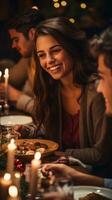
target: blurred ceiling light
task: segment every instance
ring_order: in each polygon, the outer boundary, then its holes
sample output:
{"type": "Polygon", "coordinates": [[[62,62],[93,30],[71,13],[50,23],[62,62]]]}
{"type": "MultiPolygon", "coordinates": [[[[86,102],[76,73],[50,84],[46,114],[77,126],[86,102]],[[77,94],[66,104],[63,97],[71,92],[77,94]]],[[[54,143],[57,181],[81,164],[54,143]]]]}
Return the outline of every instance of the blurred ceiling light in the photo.
{"type": "Polygon", "coordinates": [[[71,23],[75,23],[75,19],[73,18],[69,18],[69,20],[71,23]]]}
{"type": "Polygon", "coordinates": [[[64,6],[68,5],[67,4],[67,2],[63,0],[62,2],[61,0],[61,5],[64,6]]]}
{"type": "Polygon", "coordinates": [[[60,4],[58,3],[54,3],[54,7],[57,8],[61,7],[60,6],[60,4]]]}
{"type": "Polygon", "coordinates": [[[81,3],[80,6],[83,10],[84,9],[88,6],[84,3],[81,3]]]}

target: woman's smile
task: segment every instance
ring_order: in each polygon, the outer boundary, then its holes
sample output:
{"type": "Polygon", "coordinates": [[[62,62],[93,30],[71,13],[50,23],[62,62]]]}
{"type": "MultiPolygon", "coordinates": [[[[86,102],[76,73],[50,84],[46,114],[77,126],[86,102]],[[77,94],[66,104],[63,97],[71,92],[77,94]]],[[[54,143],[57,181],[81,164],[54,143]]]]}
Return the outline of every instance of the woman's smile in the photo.
{"type": "Polygon", "coordinates": [[[67,51],[64,50],[63,46],[58,43],[53,37],[49,35],[44,35],[46,36],[40,36],[36,42],[37,48],[37,54],[42,68],[48,72],[54,79],[60,80],[64,77],[70,73],[73,65],[72,60],[70,56],[67,51]]]}

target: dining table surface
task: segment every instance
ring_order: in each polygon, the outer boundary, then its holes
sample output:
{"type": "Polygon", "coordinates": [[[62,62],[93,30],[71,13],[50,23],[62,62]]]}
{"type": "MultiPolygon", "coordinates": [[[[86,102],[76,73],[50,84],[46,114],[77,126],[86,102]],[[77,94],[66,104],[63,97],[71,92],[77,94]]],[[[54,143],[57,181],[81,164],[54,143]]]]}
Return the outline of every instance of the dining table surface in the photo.
{"type": "MultiPolygon", "coordinates": [[[[41,166],[39,170],[38,171],[39,176],[38,177],[38,181],[40,185],[41,182],[41,187],[39,186],[36,195],[35,200],[38,199],[42,200],[42,197],[43,193],[51,191],[60,191],[60,187],[63,191],[65,190],[69,192],[70,192],[72,188],[73,193],[73,199],[77,200],[81,197],[89,193],[90,192],[100,193],[104,195],[106,197],[111,197],[112,193],[110,190],[104,188],[88,186],[74,186],[72,179],[66,179],[62,176],[61,175],[59,179],[55,180],[53,184],[53,180],[51,185],[49,178],[43,176],[41,172],[41,168],[43,164],[48,163],[56,163],[59,158],[55,152],[58,150],[59,146],[58,144],[52,141],[36,138],[38,139],[17,139],[16,142],[19,142],[18,145],[24,144],[24,142],[33,143],[39,143],[39,142],[45,145],[47,145],[47,151],[42,153],[41,156],[41,166]],[[59,184],[55,184],[56,182],[59,184]]],[[[30,177],[31,163],[34,158],[34,154],[30,155],[20,155],[16,152],[14,160],[14,173],[18,171],[21,175],[20,186],[20,199],[18,200],[25,200],[23,199],[29,200],[29,193],[30,177]]],[[[7,146],[8,142],[7,144],[2,144],[2,149],[1,146],[1,141],[0,144],[0,181],[6,171],[7,161],[7,157],[8,151],[7,153],[6,146],[3,150],[3,145],[7,146]]],[[[12,105],[11,105],[7,113],[0,113],[0,118],[4,116],[27,116],[31,117],[29,114],[18,110],[12,105]]],[[[79,165],[72,165],[74,168],[85,173],[89,173],[89,171],[81,166],[79,165]]],[[[1,135],[1,129],[2,125],[1,124],[1,119],[0,122],[0,137],[1,135]]]]}

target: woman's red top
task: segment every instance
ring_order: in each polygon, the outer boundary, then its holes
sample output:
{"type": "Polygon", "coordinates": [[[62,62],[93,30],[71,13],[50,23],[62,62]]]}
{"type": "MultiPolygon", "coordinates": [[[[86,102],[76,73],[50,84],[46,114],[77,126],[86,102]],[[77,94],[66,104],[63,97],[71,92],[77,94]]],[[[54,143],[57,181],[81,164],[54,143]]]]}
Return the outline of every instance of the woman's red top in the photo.
{"type": "Polygon", "coordinates": [[[63,133],[62,138],[63,150],[70,148],[78,148],[80,147],[79,136],[79,112],[74,115],[71,115],[64,111],[63,112],[63,133]]]}

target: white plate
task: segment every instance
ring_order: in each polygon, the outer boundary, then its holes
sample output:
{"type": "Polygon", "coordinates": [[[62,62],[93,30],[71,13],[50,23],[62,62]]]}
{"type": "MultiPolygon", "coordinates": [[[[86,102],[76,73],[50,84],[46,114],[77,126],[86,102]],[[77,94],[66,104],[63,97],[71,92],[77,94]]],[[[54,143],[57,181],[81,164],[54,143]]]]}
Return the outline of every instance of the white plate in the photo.
{"type": "Polygon", "coordinates": [[[79,198],[86,196],[88,194],[93,192],[99,194],[108,198],[112,199],[112,190],[111,189],[107,189],[102,187],[88,186],[75,186],[73,187],[74,193],[74,198],[75,200],[79,200],[79,198]]]}
{"type": "Polygon", "coordinates": [[[6,126],[22,125],[28,124],[32,122],[32,118],[30,116],[20,115],[11,115],[7,116],[4,116],[0,117],[0,121],[1,125],[6,126]]]}

